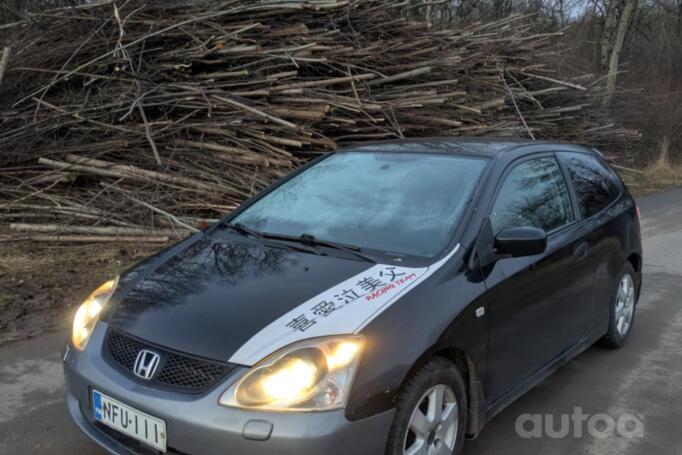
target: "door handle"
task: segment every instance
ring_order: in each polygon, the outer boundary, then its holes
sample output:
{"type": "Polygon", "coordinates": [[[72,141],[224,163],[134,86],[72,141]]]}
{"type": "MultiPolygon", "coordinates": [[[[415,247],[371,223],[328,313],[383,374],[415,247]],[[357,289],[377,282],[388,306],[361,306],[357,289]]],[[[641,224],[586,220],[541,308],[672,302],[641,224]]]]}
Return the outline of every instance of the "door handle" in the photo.
{"type": "Polygon", "coordinates": [[[582,260],[586,258],[589,250],[589,246],[587,242],[583,242],[579,244],[578,244],[574,250],[573,257],[577,260],[582,260]]]}

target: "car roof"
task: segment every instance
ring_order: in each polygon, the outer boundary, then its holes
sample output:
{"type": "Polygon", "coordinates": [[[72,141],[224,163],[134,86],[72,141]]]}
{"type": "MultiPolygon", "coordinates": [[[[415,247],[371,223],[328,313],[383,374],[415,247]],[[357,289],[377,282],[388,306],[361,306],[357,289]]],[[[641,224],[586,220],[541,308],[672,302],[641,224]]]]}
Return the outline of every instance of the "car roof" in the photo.
{"type": "Polygon", "coordinates": [[[474,155],[495,158],[505,152],[513,150],[521,152],[525,149],[529,152],[535,151],[539,148],[555,147],[561,151],[572,151],[594,153],[599,153],[582,145],[552,141],[539,141],[526,139],[504,138],[477,138],[455,137],[434,137],[432,138],[419,138],[360,143],[348,146],[338,150],[340,152],[394,152],[417,153],[440,153],[474,155]]]}

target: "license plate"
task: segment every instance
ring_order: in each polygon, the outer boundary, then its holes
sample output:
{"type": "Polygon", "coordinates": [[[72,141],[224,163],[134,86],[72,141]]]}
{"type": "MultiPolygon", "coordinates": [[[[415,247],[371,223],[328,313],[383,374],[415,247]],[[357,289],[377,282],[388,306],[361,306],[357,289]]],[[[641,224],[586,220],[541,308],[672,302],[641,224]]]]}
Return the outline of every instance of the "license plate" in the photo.
{"type": "Polygon", "coordinates": [[[95,419],[100,422],[126,435],[151,446],[156,449],[165,452],[166,450],[166,426],[164,421],[137,410],[97,391],[93,389],[93,403],[95,419]]]}

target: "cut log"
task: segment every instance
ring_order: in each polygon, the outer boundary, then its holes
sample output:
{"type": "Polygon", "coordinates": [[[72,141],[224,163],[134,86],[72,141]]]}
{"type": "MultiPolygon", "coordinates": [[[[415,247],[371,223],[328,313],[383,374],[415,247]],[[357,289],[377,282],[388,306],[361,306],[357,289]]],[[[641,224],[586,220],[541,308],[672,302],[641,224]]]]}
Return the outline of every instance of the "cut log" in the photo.
{"type": "Polygon", "coordinates": [[[124,236],[145,236],[168,237],[177,238],[185,236],[190,232],[183,230],[151,230],[143,228],[133,228],[114,226],[80,226],[47,224],[37,224],[13,223],[9,225],[11,230],[21,232],[33,232],[63,234],[86,234],[101,235],[124,236]]]}

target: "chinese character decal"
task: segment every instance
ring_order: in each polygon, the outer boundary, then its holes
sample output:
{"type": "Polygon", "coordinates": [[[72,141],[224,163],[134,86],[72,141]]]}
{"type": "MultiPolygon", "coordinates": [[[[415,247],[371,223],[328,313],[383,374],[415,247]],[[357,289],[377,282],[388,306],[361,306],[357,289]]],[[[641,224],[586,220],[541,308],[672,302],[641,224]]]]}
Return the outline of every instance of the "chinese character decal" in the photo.
{"type": "Polygon", "coordinates": [[[419,269],[379,265],[366,271],[361,275],[351,278],[319,295],[306,310],[286,324],[287,328],[300,332],[304,332],[312,327],[321,319],[331,317],[347,306],[355,304],[375,305],[385,299],[390,299],[404,286],[416,279],[417,275],[414,271],[419,269]]]}
{"type": "Polygon", "coordinates": [[[349,289],[343,289],[339,294],[335,294],[335,298],[340,302],[347,304],[352,302],[363,296],[358,294],[356,290],[352,289],[348,290],[349,289]]]}
{"type": "Polygon", "coordinates": [[[357,285],[364,291],[368,292],[372,292],[381,287],[387,285],[383,281],[378,278],[374,277],[364,277],[363,279],[357,282],[357,285]]]}
{"type": "Polygon", "coordinates": [[[311,327],[316,324],[316,321],[308,319],[304,313],[298,317],[294,319],[285,326],[291,328],[297,331],[304,332],[311,327]]]}
{"type": "Polygon", "coordinates": [[[391,282],[395,281],[395,279],[401,276],[406,275],[406,273],[402,272],[403,273],[398,273],[395,271],[397,267],[386,267],[384,270],[380,271],[379,277],[388,277],[388,278],[391,282]]]}
{"type": "Polygon", "coordinates": [[[334,302],[330,302],[324,299],[323,301],[314,306],[311,310],[314,315],[317,316],[327,317],[332,313],[337,310],[337,308],[334,302]]]}

